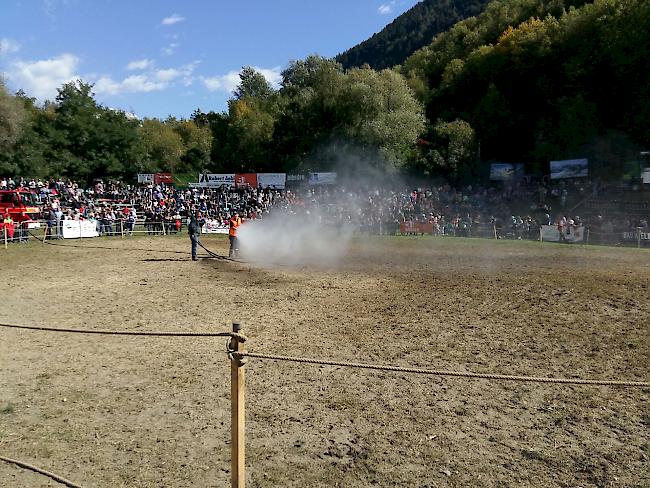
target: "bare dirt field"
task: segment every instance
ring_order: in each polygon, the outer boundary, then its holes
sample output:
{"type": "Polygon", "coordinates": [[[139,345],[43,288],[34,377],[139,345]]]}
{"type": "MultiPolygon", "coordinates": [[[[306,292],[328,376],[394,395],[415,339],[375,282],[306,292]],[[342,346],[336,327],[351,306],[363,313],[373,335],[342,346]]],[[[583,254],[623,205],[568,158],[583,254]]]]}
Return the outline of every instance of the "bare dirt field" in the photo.
{"type": "MultiPolygon", "coordinates": [[[[243,320],[250,351],[436,369],[528,375],[648,381],[650,377],[650,251],[481,240],[393,237],[357,239],[338,269],[310,267],[270,269],[213,259],[189,260],[187,238],[153,237],[132,239],[92,239],[73,248],[35,243],[0,249],[0,323],[140,331],[226,331],[231,320],[243,320]]],[[[247,477],[251,487],[650,487],[650,389],[558,385],[447,378],[251,359],[247,369],[247,477]]],[[[222,338],[152,338],[65,334],[0,328],[0,455],[31,463],[88,487],[224,487],[229,485],[229,365],[222,338]]],[[[0,487],[60,486],[45,477],[0,461],[0,487]]],[[[226,239],[205,238],[205,245],[225,255],[226,239]]]]}

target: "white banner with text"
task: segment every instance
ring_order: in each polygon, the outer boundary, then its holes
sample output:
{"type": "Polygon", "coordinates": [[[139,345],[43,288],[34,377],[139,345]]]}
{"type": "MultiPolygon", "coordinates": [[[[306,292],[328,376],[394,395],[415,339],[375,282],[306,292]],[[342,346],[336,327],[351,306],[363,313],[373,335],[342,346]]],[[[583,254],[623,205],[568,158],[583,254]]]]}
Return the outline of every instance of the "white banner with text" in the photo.
{"type": "Polygon", "coordinates": [[[85,238],[98,237],[96,221],[92,220],[64,220],[62,223],[62,235],[64,239],[77,238],[85,238]]]}
{"type": "Polygon", "coordinates": [[[573,242],[583,242],[584,238],[584,226],[565,225],[562,229],[562,233],[557,225],[541,225],[541,236],[543,241],[562,242],[560,241],[573,242]]]}

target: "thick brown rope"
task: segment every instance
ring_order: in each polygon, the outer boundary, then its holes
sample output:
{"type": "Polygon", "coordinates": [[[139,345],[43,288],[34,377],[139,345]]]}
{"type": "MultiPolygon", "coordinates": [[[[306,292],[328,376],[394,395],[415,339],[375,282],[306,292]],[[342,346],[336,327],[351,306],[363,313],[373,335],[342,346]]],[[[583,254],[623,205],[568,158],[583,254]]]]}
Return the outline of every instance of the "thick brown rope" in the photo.
{"type": "Polygon", "coordinates": [[[569,384],[614,386],[629,387],[650,387],[650,382],[623,381],[613,380],[602,380],[559,378],[509,375],[455,371],[433,370],[426,369],[345,362],[326,360],[283,356],[246,352],[228,351],[235,358],[251,357],[255,358],[304,363],[378,370],[433,375],[498,380],[528,382],[569,384]]]}
{"type": "Polygon", "coordinates": [[[38,473],[48,477],[58,482],[71,488],[82,488],[81,486],[55,474],[32,465],[24,462],[5,457],[0,455],[0,459],[8,463],[11,463],[21,467],[38,473]]]}
{"type": "Polygon", "coordinates": [[[247,338],[241,334],[233,332],[174,332],[152,331],[122,331],[112,330],[56,328],[40,326],[32,326],[0,323],[0,327],[22,329],[44,331],[72,333],[87,334],[116,335],[141,336],[187,337],[227,337],[234,338],[241,342],[246,342],[247,338]]]}

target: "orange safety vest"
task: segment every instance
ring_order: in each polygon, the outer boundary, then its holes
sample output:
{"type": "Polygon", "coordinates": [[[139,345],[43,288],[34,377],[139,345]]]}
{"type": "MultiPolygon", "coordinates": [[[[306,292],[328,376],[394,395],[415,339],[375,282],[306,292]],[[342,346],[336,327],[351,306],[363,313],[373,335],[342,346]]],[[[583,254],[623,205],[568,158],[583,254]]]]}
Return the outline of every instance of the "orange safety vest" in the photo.
{"type": "Polygon", "coordinates": [[[237,229],[241,224],[241,218],[232,218],[229,222],[230,226],[229,227],[229,236],[233,237],[237,237],[237,229]]]}

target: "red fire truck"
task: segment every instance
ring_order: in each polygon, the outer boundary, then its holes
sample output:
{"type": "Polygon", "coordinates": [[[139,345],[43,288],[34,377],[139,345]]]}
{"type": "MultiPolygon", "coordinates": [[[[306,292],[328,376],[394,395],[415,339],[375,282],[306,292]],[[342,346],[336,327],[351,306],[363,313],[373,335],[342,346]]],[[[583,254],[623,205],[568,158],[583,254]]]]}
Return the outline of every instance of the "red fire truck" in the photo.
{"type": "Polygon", "coordinates": [[[3,221],[7,213],[15,223],[24,229],[38,228],[40,225],[37,221],[40,214],[39,201],[37,194],[29,189],[16,189],[12,190],[0,190],[0,214],[3,221]]]}

